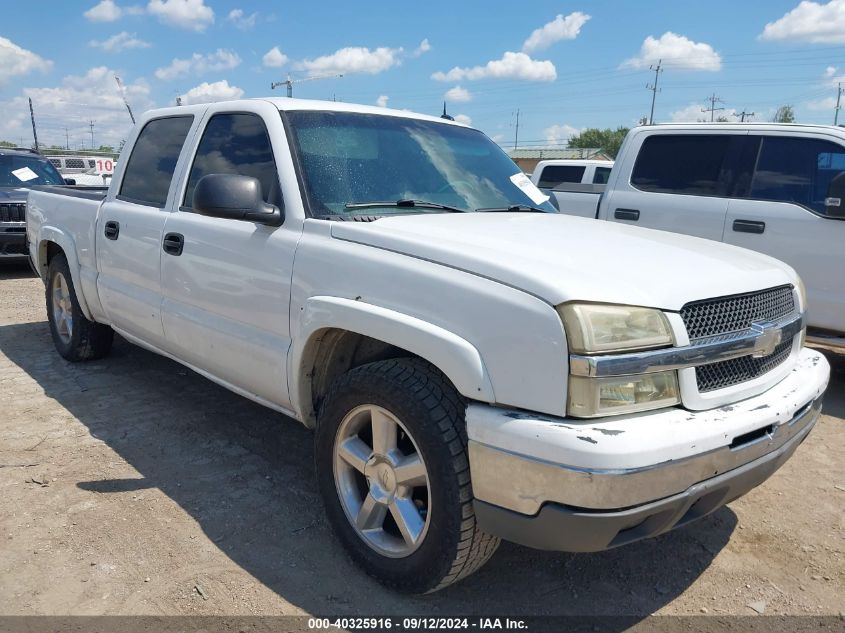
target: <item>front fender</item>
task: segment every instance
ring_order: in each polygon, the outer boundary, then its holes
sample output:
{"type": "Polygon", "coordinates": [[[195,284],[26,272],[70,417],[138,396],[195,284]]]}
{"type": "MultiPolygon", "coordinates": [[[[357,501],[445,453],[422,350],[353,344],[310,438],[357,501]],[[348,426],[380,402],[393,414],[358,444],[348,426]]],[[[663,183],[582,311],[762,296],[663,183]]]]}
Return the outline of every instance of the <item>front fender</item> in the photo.
{"type": "Polygon", "coordinates": [[[361,301],[327,296],[317,296],[308,299],[303,309],[300,331],[294,336],[289,361],[290,391],[295,411],[305,411],[310,408],[304,400],[306,380],[302,368],[306,352],[320,332],[329,329],[339,329],[361,334],[408,351],[430,362],[446,375],[460,393],[469,399],[491,403],[495,402],[492,383],[478,350],[466,340],[438,326],[405,314],[361,301]]]}
{"type": "Polygon", "coordinates": [[[57,244],[62,250],[67,259],[77,300],[82,311],[86,318],[93,320],[91,312],[83,292],[81,282],[81,268],[78,259],[76,245],[72,237],[64,231],[56,227],[48,226],[41,226],[38,238],[35,265],[41,278],[46,282],[48,273],[47,250],[48,243],[52,242],[57,244]]]}

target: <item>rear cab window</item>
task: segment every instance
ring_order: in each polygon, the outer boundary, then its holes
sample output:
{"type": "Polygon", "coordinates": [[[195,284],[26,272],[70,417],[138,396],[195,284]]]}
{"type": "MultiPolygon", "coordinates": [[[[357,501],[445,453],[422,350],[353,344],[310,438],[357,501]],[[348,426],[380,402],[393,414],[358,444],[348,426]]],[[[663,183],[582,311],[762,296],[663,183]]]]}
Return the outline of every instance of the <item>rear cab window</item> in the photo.
{"type": "Polygon", "coordinates": [[[181,151],[193,122],[193,115],[154,119],[146,123],[139,135],[132,149],[117,198],[138,204],[160,208],[165,207],[169,190],[181,151]]]}
{"type": "Polygon", "coordinates": [[[593,178],[593,184],[607,184],[611,172],[611,168],[607,167],[596,167],[593,178]]]}
{"type": "Polygon", "coordinates": [[[585,172],[586,166],[570,165],[550,165],[544,167],[539,179],[537,186],[541,188],[552,189],[564,183],[581,183],[585,172]]]}

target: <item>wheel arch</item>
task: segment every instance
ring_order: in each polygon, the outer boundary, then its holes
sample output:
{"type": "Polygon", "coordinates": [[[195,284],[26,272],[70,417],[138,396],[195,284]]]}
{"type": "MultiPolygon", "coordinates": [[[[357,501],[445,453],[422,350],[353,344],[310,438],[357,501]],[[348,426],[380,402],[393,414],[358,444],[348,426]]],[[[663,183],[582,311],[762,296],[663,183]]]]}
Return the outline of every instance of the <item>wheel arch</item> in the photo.
{"type": "Polygon", "coordinates": [[[397,357],[408,356],[421,358],[439,369],[462,395],[469,399],[488,402],[495,402],[492,384],[479,352],[472,344],[450,331],[402,313],[359,301],[332,297],[312,297],[304,306],[300,335],[295,337],[289,360],[290,391],[293,405],[305,425],[314,428],[321,400],[336,377],[348,370],[366,363],[397,357]]]}
{"type": "Polygon", "coordinates": [[[76,291],[77,300],[82,311],[86,318],[93,321],[91,313],[83,292],[81,290],[81,270],[77,256],[76,246],[72,237],[60,229],[48,226],[41,228],[36,255],[35,267],[42,278],[46,283],[50,262],[57,254],[64,254],[67,260],[73,284],[76,291]]]}

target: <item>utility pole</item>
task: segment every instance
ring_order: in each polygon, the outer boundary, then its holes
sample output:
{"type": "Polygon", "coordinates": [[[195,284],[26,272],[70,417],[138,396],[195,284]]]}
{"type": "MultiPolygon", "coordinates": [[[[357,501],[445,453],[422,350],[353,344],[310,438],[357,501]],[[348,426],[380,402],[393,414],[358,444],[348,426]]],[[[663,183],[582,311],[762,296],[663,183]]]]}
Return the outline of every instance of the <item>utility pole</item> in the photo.
{"type": "Polygon", "coordinates": [[[35,150],[38,151],[39,147],[36,128],[36,125],[32,100],[33,99],[29,98],[29,106],[33,133],[35,150]]]}
{"type": "Polygon", "coordinates": [[[739,116],[741,120],[741,122],[745,122],[746,117],[751,117],[755,116],[755,112],[747,112],[744,110],[735,116],[739,116]]]}
{"type": "Polygon", "coordinates": [[[128,102],[126,97],[124,88],[119,77],[115,74],[115,79],[120,93],[127,110],[134,126],[135,123],[135,119],[130,106],[128,102]]]}
{"type": "Polygon", "coordinates": [[[69,138],[68,129],[69,128],[65,127],[66,139],[66,149],[69,150],[69,138]]]}
{"type": "Polygon", "coordinates": [[[664,71],[661,66],[663,60],[659,58],[657,65],[650,65],[649,69],[655,73],[654,84],[647,84],[646,88],[653,92],[649,122],[650,126],[654,124],[654,112],[656,97],[656,95],[659,91],[658,84],[659,74],[664,71]]]}
{"type": "Polygon", "coordinates": [[[91,145],[92,151],[94,148],[94,121],[90,120],[89,124],[91,139],[91,145]]]}
{"type": "Polygon", "coordinates": [[[518,141],[519,119],[520,111],[518,108],[516,111],[515,138],[514,143],[514,150],[516,150],[518,146],[518,141]]]}
{"type": "Polygon", "coordinates": [[[716,107],[715,103],[725,103],[713,92],[712,96],[707,98],[708,101],[710,101],[711,105],[709,108],[702,108],[701,112],[710,112],[710,121],[713,122],[715,118],[715,112],[718,111],[725,110],[725,107],[716,107]]]}
{"type": "Polygon", "coordinates": [[[841,81],[838,85],[837,99],[835,109],[834,125],[838,125],[838,115],[841,108],[840,104],[843,91],[842,85],[841,81]]]}
{"type": "Polygon", "coordinates": [[[323,79],[336,78],[342,78],[344,74],[323,75],[307,77],[300,79],[292,79],[289,73],[286,80],[277,82],[271,82],[271,90],[275,89],[283,85],[287,88],[286,93],[288,98],[292,98],[293,94],[292,88],[294,83],[323,79]]]}

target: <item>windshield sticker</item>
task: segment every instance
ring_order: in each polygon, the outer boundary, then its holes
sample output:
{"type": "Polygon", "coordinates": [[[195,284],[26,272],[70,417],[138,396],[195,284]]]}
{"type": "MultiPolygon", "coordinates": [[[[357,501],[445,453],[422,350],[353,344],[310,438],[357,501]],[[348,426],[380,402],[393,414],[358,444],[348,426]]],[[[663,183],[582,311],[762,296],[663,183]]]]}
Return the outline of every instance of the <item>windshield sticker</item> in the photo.
{"type": "Polygon", "coordinates": [[[24,167],[11,172],[19,181],[25,182],[37,178],[38,176],[33,170],[28,167],[24,167]]]}
{"type": "Polygon", "coordinates": [[[525,173],[520,172],[511,176],[510,181],[520,189],[531,199],[534,204],[541,204],[549,200],[549,196],[543,194],[530,180],[525,173]]]}

